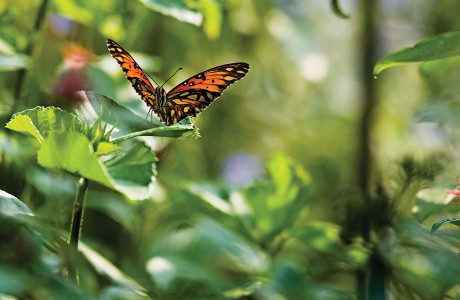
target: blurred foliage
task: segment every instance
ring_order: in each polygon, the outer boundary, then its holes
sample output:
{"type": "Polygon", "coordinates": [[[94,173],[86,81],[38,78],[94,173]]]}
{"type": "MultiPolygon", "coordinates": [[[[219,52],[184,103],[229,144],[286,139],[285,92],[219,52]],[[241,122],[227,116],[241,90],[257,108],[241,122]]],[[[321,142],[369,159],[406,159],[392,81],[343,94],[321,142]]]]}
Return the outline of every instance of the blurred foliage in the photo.
{"type": "Polygon", "coordinates": [[[378,30],[372,38],[379,57],[366,58],[363,43],[363,5],[354,1],[204,0],[77,1],[11,0],[0,2],[0,119],[5,126],[0,135],[0,299],[385,299],[456,299],[460,297],[460,243],[458,191],[453,191],[459,172],[459,80],[458,33],[460,22],[458,1],[376,1],[378,30]],[[108,37],[120,42],[159,84],[181,67],[185,68],[164,85],[167,90],[191,75],[223,63],[242,61],[250,63],[252,71],[198,117],[167,128],[152,116],[107,51],[105,41],[108,37]],[[378,99],[371,132],[372,158],[372,190],[360,190],[359,166],[367,162],[357,154],[362,139],[359,118],[365,104],[363,86],[370,83],[376,87],[378,99]],[[80,176],[90,179],[80,247],[77,252],[68,245],[72,208],[80,176]],[[359,69],[366,59],[372,59],[378,80],[372,82],[372,69],[362,79],[359,69]],[[79,269],[80,284],[69,281],[69,271],[79,269]],[[417,62],[421,65],[391,68],[417,62]]]}

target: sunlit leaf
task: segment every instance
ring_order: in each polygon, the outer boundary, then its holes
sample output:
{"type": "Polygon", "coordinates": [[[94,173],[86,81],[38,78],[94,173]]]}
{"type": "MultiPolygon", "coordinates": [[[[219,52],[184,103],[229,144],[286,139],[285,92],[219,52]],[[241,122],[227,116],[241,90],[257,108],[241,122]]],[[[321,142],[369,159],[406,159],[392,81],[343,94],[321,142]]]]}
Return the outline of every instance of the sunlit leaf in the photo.
{"type": "Polygon", "coordinates": [[[162,14],[174,17],[180,21],[190,23],[197,26],[201,24],[202,20],[202,15],[199,13],[188,8],[188,7],[183,0],[138,0],[142,3],[147,7],[162,14]]]}
{"type": "Polygon", "coordinates": [[[0,72],[13,71],[14,71],[27,68],[29,64],[29,57],[25,56],[26,55],[12,54],[0,54],[0,72]]]}
{"type": "Polygon", "coordinates": [[[49,135],[48,133],[56,131],[65,132],[74,131],[83,132],[83,126],[79,119],[75,115],[54,107],[35,107],[37,108],[30,109],[14,114],[9,122],[7,123],[6,128],[13,130],[35,137],[40,142],[49,135]]]}
{"type": "Polygon", "coordinates": [[[32,122],[32,121],[29,116],[18,114],[20,115],[16,115],[7,123],[5,127],[9,129],[17,131],[33,137],[37,139],[40,142],[42,142],[44,138],[43,138],[38,130],[32,122]]]}
{"type": "Polygon", "coordinates": [[[374,76],[378,75],[379,73],[388,68],[412,63],[425,62],[456,56],[460,55],[460,32],[450,32],[442,34],[433,37],[427,38],[416,44],[412,47],[403,49],[388,55],[378,60],[374,67],[374,76]]]}
{"type": "Polygon", "coordinates": [[[119,191],[133,199],[145,199],[148,195],[148,185],[152,180],[156,158],[149,147],[142,143],[139,143],[125,152],[121,152],[116,156],[107,162],[107,167],[100,161],[98,156],[94,151],[91,143],[86,136],[77,132],[61,133],[58,132],[49,134],[48,138],[44,140],[42,146],[38,152],[38,163],[44,167],[61,169],[97,182],[108,187],[119,191]]]}
{"type": "Polygon", "coordinates": [[[52,132],[43,142],[37,156],[38,162],[41,166],[48,168],[58,168],[84,177],[100,183],[108,187],[113,188],[114,184],[110,178],[106,169],[99,160],[93,149],[92,145],[86,136],[77,132],[52,132]]]}
{"type": "Polygon", "coordinates": [[[194,9],[202,13],[204,17],[203,27],[206,34],[210,39],[215,39],[219,37],[221,29],[222,19],[223,19],[222,14],[221,8],[218,1],[214,0],[186,0],[185,2],[189,7],[194,9]]]}
{"type": "Polygon", "coordinates": [[[9,215],[20,214],[31,214],[31,212],[29,208],[21,201],[12,195],[2,190],[0,190],[0,214],[9,215]]]}
{"type": "Polygon", "coordinates": [[[111,143],[105,142],[100,142],[99,144],[98,142],[96,153],[98,156],[105,155],[115,152],[121,149],[120,146],[111,143]]]}

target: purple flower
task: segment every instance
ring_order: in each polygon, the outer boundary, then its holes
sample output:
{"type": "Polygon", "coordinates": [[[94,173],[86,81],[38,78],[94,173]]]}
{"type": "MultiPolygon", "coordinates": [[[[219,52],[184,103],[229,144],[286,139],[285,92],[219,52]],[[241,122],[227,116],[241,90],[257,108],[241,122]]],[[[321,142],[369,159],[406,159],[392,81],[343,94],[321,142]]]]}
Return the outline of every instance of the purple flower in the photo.
{"type": "Polygon", "coordinates": [[[250,184],[256,179],[260,177],[263,173],[263,168],[262,164],[258,158],[254,155],[247,153],[236,153],[228,156],[223,164],[221,171],[221,175],[224,180],[230,185],[236,187],[242,187],[250,184]]]}

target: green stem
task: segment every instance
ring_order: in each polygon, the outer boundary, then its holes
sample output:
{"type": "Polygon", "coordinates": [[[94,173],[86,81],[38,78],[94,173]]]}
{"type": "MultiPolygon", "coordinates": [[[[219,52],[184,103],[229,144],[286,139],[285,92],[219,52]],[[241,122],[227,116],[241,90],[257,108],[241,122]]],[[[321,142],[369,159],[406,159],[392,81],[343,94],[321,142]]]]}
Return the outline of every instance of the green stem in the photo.
{"type": "MultiPolygon", "coordinates": [[[[32,38],[28,39],[28,42],[24,51],[25,55],[29,56],[33,53],[34,47],[36,43],[36,34],[40,31],[44,21],[47,7],[50,0],[43,0],[39,8],[31,36],[32,38]]],[[[18,71],[18,75],[16,84],[15,88],[14,97],[17,100],[21,97],[22,91],[24,84],[26,72],[26,69],[22,69],[18,71]]],[[[15,104],[20,102],[18,101],[14,101],[15,104]]]]}
{"type": "MultiPolygon", "coordinates": [[[[377,100],[376,83],[372,75],[377,55],[377,16],[378,0],[363,0],[361,14],[362,22],[362,56],[363,60],[360,74],[363,88],[362,92],[363,96],[361,117],[359,121],[359,128],[360,142],[358,151],[357,164],[358,176],[357,181],[359,182],[363,203],[358,204],[365,207],[373,206],[371,194],[372,177],[375,172],[375,167],[374,158],[372,150],[372,137],[375,121],[375,113],[377,106],[377,100]]],[[[367,269],[357,271],[357,300],[378,299],[385,299],[384,291],[379,290],[386,285],[384,273],[377,276],[373,269],[373,261],[371,260],[367,269]],[[370,286],[370,277],[372,277],[372,286],[370,286]],[[375,296],[380,295],[376,298],[370,298],[375,296]]],[[[363,221],[359,229],[364,240],[369,243],[370,239],[373,218],[367,214],[366,210],[360,210],[360,214],[366,214],[361,218],[363,221]]]]}
{"type": "MultiPolygon", "coordinates": [[[[155,133],[159,133],[167,131],[171,131],[171,128],[163,127],[155,127],[157,128],[144,129],[146,130],[139,131],[124,135],[120,137],[111,140],[110,142],[115,144],[140,136],[152,136],[154,132],[155,133]]],[[[189,129],[183,128],[176,128],[178,132],[187,130],[189,129]]],[[[166,135],[162,135],[158,134],[158,136],[168,137],[166,135]]],[[[171,135],[172,138],[175,135],[171,135]]]]}
{"type": "MultiPolygon", "coordinates": [[[[76,197],[73,208],[72,220],[71,224],[69,244],[77,254],[78,248],[79,240],[81,236],[83,220],[85,199],[86,199],[86,194],[88,187],[88,179],[81,177],[78,184],[76,197]]],[[[70,272],[76,280],[78,283],[78,271],[76,270],[70,272]]]]}
{"type": "Polygon", "coordinates": [[[359,127],[360,133],[360,143],[358,155],[358,161],[359,181],[363,195],[367,198],[370,191],[371,181],[374,165],[374,159],[372,151],[371,136],[373,133],[375,117],[375,110],[377,106],[376,83],[373,77],[373,65],[375,64],[377,55],[377,27],[376,23],[377,13],[377,0],[366,0],[362,2],[362,26],[363,30],[362,35],[362,44],[361,49],[363,49],[362,57],[363,57],[361,72],[361,76],[363,91],[363,96],[362,109],[359,127]]]}
{"type": "Polygon", "coordinates": [[[152,132],[152,129],[145,129],[147,130],[138,131],[133,133],[127,134],[118,138],[111,140],[111,143],[115,143],[113,144],[119,143],[126,140],[139,136],[147,135],[152,132]]]}

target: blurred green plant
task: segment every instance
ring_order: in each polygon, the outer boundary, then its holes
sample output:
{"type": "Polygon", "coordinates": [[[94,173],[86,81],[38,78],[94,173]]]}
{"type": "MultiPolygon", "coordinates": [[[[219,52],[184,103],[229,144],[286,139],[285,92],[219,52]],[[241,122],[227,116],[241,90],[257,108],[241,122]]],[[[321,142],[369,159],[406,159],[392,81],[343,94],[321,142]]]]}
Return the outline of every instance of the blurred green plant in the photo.
{"type": "MultiPolygon", "coordinates": [[[[454,201],[440,200],[440,189],[456,172],[458,155],[452,151],[444,181],[439,180],[441,151],[427,156],[426,148],[418,147],[424,159],[416,159],[411,155],[394,164],[383,154],[381,174],[374,170],[368,174],[369,190],[360,188],[355,178],[355,165],[372,166],[372,159],[352,158],[356,151],[355,113],[345,94],[354,89],[356,78],[347,53],[355,48],[330,45],[330,32],[349,38],[350,27],[312,24],[325,17],[314,2],[290,1],[147,0],[137,1],[42,1],[35,6],[20,0],[11,5],[0,3],[0,114],[9,129],[26,134],[27,139],[8,130],[0,132],[1,187],[19,198],[0,192],[0,297],[16,299],[298,299],[425,299],[460,298],[459,261],[460,233],[457,226],[459,209],[454,201]],[[142,101],[126,92],[130,88],[118,68],[112,75],[103,41],[108,37],[123,40],[146,61],[146,71],[167,74],[181,65],[199,71],[205,66],[236,58],[250,61],[256,67],[243,90],[245,101],[236,92],[226,110],[218,105],[201,121],[206,135],[200,144],[168,142],[158,137],[191,139],[199,136],[197,128],[188,120],[170,127],[143,119],[142,101]],[[266,176],[244,187],[232,188],[216,182],[218,166],[231,151],[253,152],[264,158],[271,149],[282,149],[302,162],[277,152],[267,160],[266,176]],[[78,252],[67,244],[71,198],[87,208],[78,252]],[[325,70],[330,59],[336,70],[324,77],[329,86],[312,80],[307,71],[325,70]],[[66,280],[77,268],[80,275],[80,285],[66,280]],[[83,45],[67,53],[69,39],[83,45]],[[83,92],[74,98],[73,91],[90,88],[98,92],[83,92]],[[345,76],[339,69],[344,63],[351,72],[345,76]],[[127,99],[119,106],[109,98],[127,99]],[[318,43],[317,35],[328,37],[318,43]],[[161,177],[156,182],[157,164],[161,177]],[[202,177],[214,179],[203,184],[202,177]]],[[[423,61],[420,72],[438,106],[423,109],[415,122],[436,122],[441,128],[442,151],[458,148],[455,141],[459,121],[455,101],[444,107],[438,99],[458,99],[458,34],[454,26],[459,5],[452,0],[430,7],[442,12],[443,32],[380,59],[374,66],[374,75],[394,66],[423,61]]],[[[408,84],[412,77],[402,73],[404,85],[398,89],[397,74],[387,87],[396,94],[397,109],[389,110],[392,102],[380,101],[383,124],[396,119],[392,114],[400,110],[406,122],[408,113],[401,103],[420,96],[408,84]]],[[[383,40],[365,24],[361,58],[369,67],[375,58],[370,50],[383,40]]],[[[402,147],[386,126],[387,140],[372,145],[369,149],[391,144],[396,157],[407,149],[407,136],[402,147]]],[[[364,2],[361,17],[375,22],[378,8],[387,14],[386,8],[373,0],[364,2]]],[[[330,0],[333,11],[342,18],[347,17],[338,0],[330,0]]],[[[389,5],[404,17],[404,4],[398,2],[389,5]]],[[[80,224],[70,234],[79,240],[81,228],[80,224]]],[[[381,132],[368,131],[369,136],[378,141],[381,132]]],[[[366,79],[373,72],[367,67],[363,75],[366,79]]],[[[364,81],[358,84],[368,88],[370,82],[364,81]]],[[[378,97],[371,91],[365,98],[378,97]]],[[[386,89],[382,94],[390,100],[386,89]]]]}

